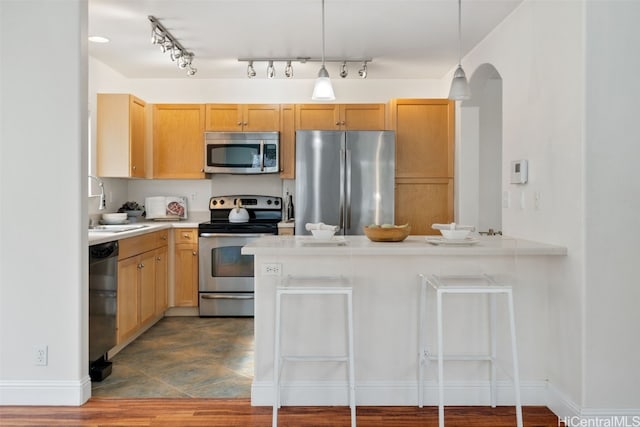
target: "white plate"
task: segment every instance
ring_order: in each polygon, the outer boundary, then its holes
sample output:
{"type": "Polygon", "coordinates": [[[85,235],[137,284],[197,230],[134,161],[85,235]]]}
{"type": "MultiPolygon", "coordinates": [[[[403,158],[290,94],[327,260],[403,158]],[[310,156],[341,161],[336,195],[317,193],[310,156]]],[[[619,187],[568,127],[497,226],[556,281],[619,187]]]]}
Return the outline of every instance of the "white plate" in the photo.
{"type": "Polygon", "coordinates": [[[452,246],[470,246],[479,243],[479,240],[475,238],[469,237],[465,239],[456,240],[452,239],[446,239],[442,237],[432,236],[426,236],[425,239],[428,243],[435,245],[452,246]]]}
{"type": "Polygon", "coordinates": [[[334,236],[330,239],[318,239],[314,237],[310,236],[302,236],[297,238],[298,243],[304,246],[343,246],[348,244],[344,236],[334,236]]]}

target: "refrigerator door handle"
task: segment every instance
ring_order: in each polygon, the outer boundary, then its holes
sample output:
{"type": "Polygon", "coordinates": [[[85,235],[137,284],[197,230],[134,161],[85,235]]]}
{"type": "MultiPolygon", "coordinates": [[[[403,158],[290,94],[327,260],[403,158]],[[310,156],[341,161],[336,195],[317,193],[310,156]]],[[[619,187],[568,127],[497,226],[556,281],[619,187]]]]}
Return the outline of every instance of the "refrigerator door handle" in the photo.
{"type": "Polygon", "coordinates": [[[351,150],[347,149],[345,158],[346,168],[346,196],[345,198],[346,202],[346,229],[351,229],[351,150]]]}
{"type": "Polygon", "coordinates": [[[341,148],[340,153],[340,191],[339,222],[339,226],[340,230],[344,229],[344,221],[345,199],[345,150],[341,148]]]}

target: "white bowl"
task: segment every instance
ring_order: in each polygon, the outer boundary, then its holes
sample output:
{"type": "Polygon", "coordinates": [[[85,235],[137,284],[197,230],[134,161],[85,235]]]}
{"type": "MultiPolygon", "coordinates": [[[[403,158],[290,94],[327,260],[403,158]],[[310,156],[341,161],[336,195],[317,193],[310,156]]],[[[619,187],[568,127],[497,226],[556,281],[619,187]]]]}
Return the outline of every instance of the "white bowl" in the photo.
{"type": "Polygon", "coordinates": [[[335,230],[329,229],[312,229],[311,231],[314,237],[315,238],[321,240],[330,240],[333,236],[335,234],[335,230]]]}
{"type": "Polygon", "coordinates": [[[127,218],[127,213],[105,213],[103,214],[102,215],[102,219],[106,221],[112,222],[117,221],[125,221],[127,218]]]}
{"type": "Polygon", "coordinates": [[[452,240],[463,240],[467,238],[470,232],[470,230],[457,229],[458,230],[448,230],[442,229],[440,231],[442,235],[445,239],[452,240]]]}

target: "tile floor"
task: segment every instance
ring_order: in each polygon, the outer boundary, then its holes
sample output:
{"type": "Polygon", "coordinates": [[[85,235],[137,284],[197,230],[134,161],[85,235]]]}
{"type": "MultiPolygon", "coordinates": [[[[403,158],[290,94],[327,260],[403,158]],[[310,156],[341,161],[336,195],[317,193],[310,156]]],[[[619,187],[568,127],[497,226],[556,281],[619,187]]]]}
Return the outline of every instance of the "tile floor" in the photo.
{"type": "Polygon", "coordinates": [[[253,318],[211,318],[189,317],[165,317],[111,359],[113,364],[111,375],[101,382],[93,382],[92,387],[92,397],[195,397],[202,398],[225,397],[250,397],[250,390],[253,374],[253,318]]]}

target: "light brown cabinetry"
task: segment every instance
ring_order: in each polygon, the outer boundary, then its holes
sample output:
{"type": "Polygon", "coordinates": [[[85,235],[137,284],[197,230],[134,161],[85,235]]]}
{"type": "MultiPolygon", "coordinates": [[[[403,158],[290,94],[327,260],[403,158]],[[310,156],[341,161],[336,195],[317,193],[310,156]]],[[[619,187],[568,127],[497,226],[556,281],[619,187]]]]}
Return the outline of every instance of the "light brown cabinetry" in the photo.
{"type": "Polygon", "coordinates": [[[163,230],[139,236],[120,240],[119,244],[118,271],[117,318],[117,341],[120,345],[133,336],[142,328],[148,325],[162,316],[167,306],[167,272],[168,230],[163,230]]]}
{"type": "Polygon", "coordinates": [[[295,112],[296,130],[385,130],[385,104],[297,104],[295,112]]]}
{"type": "Polygon", "coordinates": [[[197,229],[173,229],[175,246],[174,245],[175,261],[174,271],[175,287],[174,300],[177,307],[198,307],[198,238],[197,229]]]}
{"type": "Polygon", "coordinates": [[[293,104],[281,104],[280,137],[280,178],[285,179],[295,179],[295,108],[293,104]]]}
{"type": "Polygon", "coordinates": [[[156,104],[153,108],[153,178],[197,179],[204,178],[204,149],[203,134],[205,127],[205,104],[156,104]]]}
{"type": "Polygon", "coordinates": [[[242,131],[247,132],[270,131],[278,131],[280,128],[280,104],[206,104],[206,122],[205,129],[208,131],[242,131]]]}
{"type": "Polygon", "coordinates": [[[147,107],[144,101],[130,94],[97,94],[96,144],[97,175],[104,177],[129,177],[144,178],[146,174],[146,141],[147,107]]]}
{"type": "Polygon", "coordinates": [[[395,220],[397,224],[410,223],[413,234],[435,234],[438,232],[431,229],[431,223],[452,223],[454,212],[453,198],[454,176],[454,102],[446,99],[393,99],[388,106],[389,122],[396,133],[395,220]]]}

